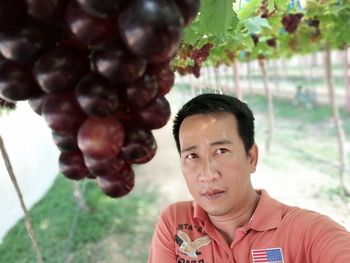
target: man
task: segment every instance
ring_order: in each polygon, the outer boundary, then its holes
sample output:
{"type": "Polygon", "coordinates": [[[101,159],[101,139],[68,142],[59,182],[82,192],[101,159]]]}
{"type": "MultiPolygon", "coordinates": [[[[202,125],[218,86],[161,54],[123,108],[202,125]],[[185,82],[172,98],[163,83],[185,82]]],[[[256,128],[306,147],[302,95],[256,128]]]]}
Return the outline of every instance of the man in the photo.
{"type": "Polygon", "coordinates": [[[189,190],[195,201],[177,202],[164,210],[156,226],[148,263],[224,263],[233,262],[246,263],[250,262],[287,263],[341,263],[350,262],[350,233],[327,217],[311,211],[285,205],[273,199],[263,190],[253,190],[250,174],[255,172],[258,159],[258,148],[254,141],[254,116],[246,104],[233,97],[215,94],[204,94],[190,100],[178,113],[174,121],[173,132],[180,156],[182,170],[189,190]]]}

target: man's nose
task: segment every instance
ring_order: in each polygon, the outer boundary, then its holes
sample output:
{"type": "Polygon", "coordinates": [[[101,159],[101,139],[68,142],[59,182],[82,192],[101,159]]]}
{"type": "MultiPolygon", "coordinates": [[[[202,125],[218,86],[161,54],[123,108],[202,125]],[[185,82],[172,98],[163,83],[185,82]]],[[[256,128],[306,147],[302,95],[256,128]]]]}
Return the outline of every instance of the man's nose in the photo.
{"type": "Polygon", "coordinates": [[[219,175],[214,162],[210,158],[206,158],[202,163],[201,168],[199,172],[199,181],[204,182],[209,182],[214,181],[219,178],[218,177],[219,175]]]}

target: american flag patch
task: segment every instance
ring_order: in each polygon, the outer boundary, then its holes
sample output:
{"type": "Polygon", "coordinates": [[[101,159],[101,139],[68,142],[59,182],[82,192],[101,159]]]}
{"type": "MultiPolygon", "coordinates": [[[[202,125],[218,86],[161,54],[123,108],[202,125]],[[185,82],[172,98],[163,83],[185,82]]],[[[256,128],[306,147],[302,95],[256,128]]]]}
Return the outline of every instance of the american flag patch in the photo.
{"type": "Polygon", "coordinates": [[[265,249],[257,249],[251,250],[253,261],[253,263],[284,263],[283,259],[282,250],[281,248],[267,248],[265,249]]]}

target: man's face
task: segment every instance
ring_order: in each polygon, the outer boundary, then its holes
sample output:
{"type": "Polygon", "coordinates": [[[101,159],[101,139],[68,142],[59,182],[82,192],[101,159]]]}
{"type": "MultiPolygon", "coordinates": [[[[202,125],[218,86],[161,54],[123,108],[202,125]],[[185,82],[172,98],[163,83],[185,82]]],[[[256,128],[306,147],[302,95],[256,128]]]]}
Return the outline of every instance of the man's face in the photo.
{"type": "Polygon", "coordinates": [[[248,154],[246,153],[242,139],[239,137],[237,121],[234,115],[229,113],[216,113],[212,114],[201,114],[195,115],[185,118],[180,127],[179,134],[179,138],[181,150],[181,166],[189,190],[196,202],[210,215],[217,216],[241,212],[254,190],[253,190],[250,179],[250,173],[255,171],[257,160],[257,146],[255,145],[251,148],[248,154]]]}

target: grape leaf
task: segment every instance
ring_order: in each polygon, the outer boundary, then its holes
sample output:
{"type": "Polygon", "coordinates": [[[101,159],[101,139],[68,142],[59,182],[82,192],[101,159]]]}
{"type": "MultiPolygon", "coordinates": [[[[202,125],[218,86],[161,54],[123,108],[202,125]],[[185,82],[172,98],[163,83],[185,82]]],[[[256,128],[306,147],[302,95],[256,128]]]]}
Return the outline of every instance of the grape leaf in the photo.
{"type": "Polygon", "coordinates": [[[200,14],[201,24],[202,26],[201,31],[214,35],[219,34],[224,34],[227,30],[233,20],[234,15],[233,11],[232,2],[231,0],[202,0],[201,3],[200,14]]]}
{"type": "Polygon", "coordinates": [[[245,20],[244,23],[246,27],[247,28],[249,33],[254,34],[256,34],[260,32],[262,28],[263,27],[270,28],[270,26],[267,20],[267,19],[256,16],[245,20]]]}
{"type": "Polygon", "coordinates": [[[238,11],[237,15],[240,20],[243,20],[248,18],[254,15],[255,15],[256,11],[257,11],[261,4],[261,0],[253,0],[244,4],[244,6],[238,11]]]}

